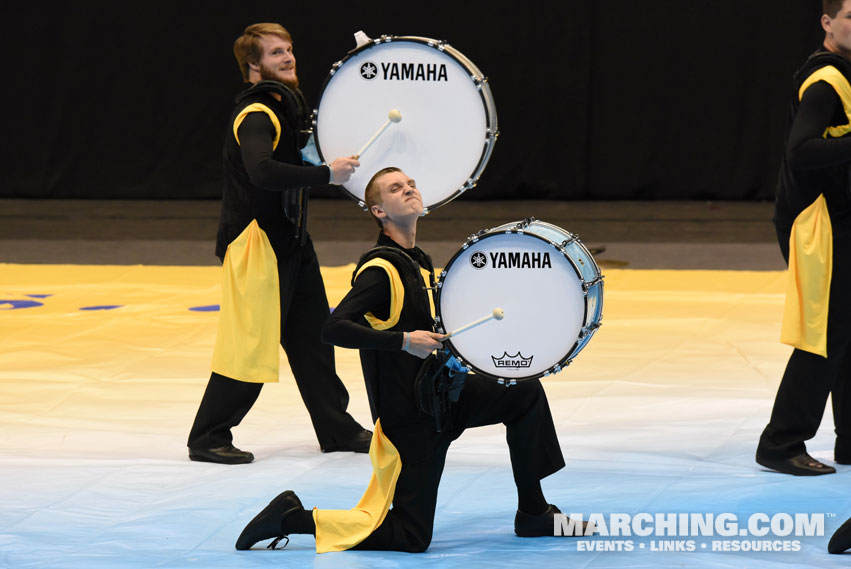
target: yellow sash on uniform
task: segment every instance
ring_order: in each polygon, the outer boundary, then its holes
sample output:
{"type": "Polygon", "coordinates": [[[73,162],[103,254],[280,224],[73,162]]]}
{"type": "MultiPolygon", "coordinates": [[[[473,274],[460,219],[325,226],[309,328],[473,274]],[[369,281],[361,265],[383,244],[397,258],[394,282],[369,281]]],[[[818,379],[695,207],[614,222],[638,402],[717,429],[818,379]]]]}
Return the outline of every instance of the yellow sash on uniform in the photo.
{"type": "Polygon", "coordinates": [[[386,330],[396,325],[401,315],[401,311],[404,303],[404,287],[400,276],[397,269],[391,262],[378,256],[362,265],[355,275],[355,280],[365,270],[372,267],[381,268],[386,272],[390,283],[390,311],[387,321],[380,320],[371,313],[365,314],[365,318],[372,328],[379,330],[386,330]]]}
{"type": "Polygon", "coordinates": [[[827,357],[827,330],[830,286],[832,274],[832,257],[833,249],[831,224],[824,195],[820,195],[815,201],[798,215],[793,224],[790,238],[789,263],[783,321],[781,333],[781,342],[805,351],[827,357]]]}
{"type": "Polygon", "coordinates": [[[246,382],[265,383],[278,381],[280,351],[280,298],[276,256],[266,234],[253,219],[243,232],[228,246],[223,265],[222,298],[218,329],[212,364],[212,371],[233,379],[246,382]]]}
{"type": "Polygon", "coordinates": [[[833,66],[825,66],[815,71],[804,81],[799,89],[798,96],[800,101],[807,88],[819,81],[824,81],[830,84],[841,100],[844,112],[849,121],[845,124],[834,126],[829,126],[823,134],[824,139],[830,136],[834,138],[839,138],[851,131],[851,86],[843,74],[833,66]]]}
{"type": "Polygon", "coordinates": [[[245,107],[236,117],[232,126],[233,133],[237,143],[239,144],[238,130],[247,115],[253,112],[261,112],[267,115],[271,121],[275,129],[275,136],[273,140],[273,150],[276,149],[280,139],[281,131],[280,121],[271,109],[261,103],[254,103],[245,107]]]}
{"type": "Polygon", "coordinates": [[[373,469],[373,473],[366,491],[356,506],[350,510],[327,510],[313,509],[313,516],[316,527],[316,552],[320,553],[350,549],[364,540],[383,522],[393,500],[396,484],[402,465],[397,449],[384,434],[379,419],[376,423],[369,453],[373,469]]]}

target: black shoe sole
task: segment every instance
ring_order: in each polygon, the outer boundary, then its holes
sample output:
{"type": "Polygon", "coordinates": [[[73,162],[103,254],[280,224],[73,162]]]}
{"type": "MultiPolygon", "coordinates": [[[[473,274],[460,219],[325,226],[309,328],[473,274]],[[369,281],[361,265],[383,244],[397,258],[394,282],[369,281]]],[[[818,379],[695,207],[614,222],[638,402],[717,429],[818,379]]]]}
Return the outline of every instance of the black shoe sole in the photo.
{"type": "Polygon", "coordinates": [[[325,453],[340,452],[350,452],[366,454],[369,453],[369,444],[365,447],[336,446],[321,448],[321,452],[325,453]]]}
{"type": "Polygon", "coordinates": [[[242,464],[247,464],[253,462],[254,458],[253,454],[249,453],[247,457],[235,457],[227,459],[223,459],[206,455],[197,454],[190,450],[188,456],[191,461],[204,462],[229,465],[242,464]]]}
{"type": "Polygon", "coordinates": [[[320,445],[320,449],[322,453],[339,452],[351,452],[367,454],[371,448],[372,434],[371,432],[369,438],[352,441],[351,440],[340,444],[333,444],[324,446],[320,445]]]}

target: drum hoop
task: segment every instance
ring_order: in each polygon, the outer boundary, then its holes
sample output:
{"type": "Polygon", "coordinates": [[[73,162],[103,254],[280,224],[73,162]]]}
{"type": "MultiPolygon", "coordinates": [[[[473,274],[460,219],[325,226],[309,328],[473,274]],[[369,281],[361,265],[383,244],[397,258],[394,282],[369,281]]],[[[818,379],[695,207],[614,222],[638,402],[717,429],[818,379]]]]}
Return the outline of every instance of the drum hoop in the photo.
{"type": "MultiPolygon", "coordinates": [[[[466,191],[475,187],[490,158],[494,146],[499,133],[494,99],[487,79],[469,59],[450,45],[440,40],[417,36],[383,36],[350,50],[344,58],[334,63],[322,84],[317,99],[317,104],[312,113],[311,120],[317,153],[324,164],[328,161],[322,152],[318,126],[319,108],[326,89],[336,73],[346,62],[362,52],[385,43],[404,42],[422,44],[446,54],[468,72],[469,79],[476,87],[483,104],[485,113],[486,135],[483,145],[483,151],[476,166],[465,184],[455,190],[449,196],[434,204],[428,204],[423,211],[424,215],[453,200],[466,191]]],[[[362,208],[366,210],[364,201],[346,188],[344,184],[339,187],[362,208]]]]}
{"type": "MultiPolygon", "coordinates": [[[[471,245],[489,237],[508,234],[522,234],[537,238],[550,245],[564,256],[569,262],[581,284],[586,283],[575,261],[568,255],[566,250],[547,238],[515,227],[498,231],[487,230],[482,235],[478,234],[468,239],[449,261],[439,275],[435,290],[434,307],[439,330],[446,332],[444,327],[441,313],[440,302],[444,282],[449,270],[458,257],[464,253],[471,245]]],[[[449,338],[443,341],[453,355],[460,360],[462,364],[477,374],[505,383],[527,381],[541,378],[556,373],[570,364],[582,336],[579,336],[564,356],[557,361],[557,363],[542,372],[526,376],[506,378],[500,377],[480,369],[465,359],[449,338]]],[[[587,292],[583,295],[584,309],[582,323],[588,319],[588,297],[587,292]]],[[[591,260],[596,264],[586,247],[586,252],[591,260]]],[[[583,244],[577,237],[576,242],[583,244]]],[[[535,223],[547,223],[535,220],[535,223]]],[[[551,224],[546,224],[552,227],[558,228],[551,224]]],[[[595,330],[591,330],[589,334],[593,334],[595,330]]],[[[599,275],[599,266],[596,267],[599,275]]]]}

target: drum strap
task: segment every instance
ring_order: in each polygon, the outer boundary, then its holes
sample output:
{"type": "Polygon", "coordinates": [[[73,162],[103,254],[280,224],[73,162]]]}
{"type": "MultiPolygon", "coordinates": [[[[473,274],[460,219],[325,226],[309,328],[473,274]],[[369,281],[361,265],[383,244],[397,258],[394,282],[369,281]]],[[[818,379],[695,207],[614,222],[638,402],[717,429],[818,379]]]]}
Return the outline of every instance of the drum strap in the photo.
{"type": "MultiPolygon", "coordinates": [[[[285,118],[291,128],[299,132],[305,130],[309,123],[307,105],[303,95],[299,89],[292,89],[280,82],[263,80],[259,82],[241,93],[237,98],[237,105],[247,97],[263,93],[275,93],[281,96],[286,115],[285,118]]],[[[298,137],[299,147],[303,146],[307,141],[306,137],[298,137]]]]}
{"type": "Polygon", "coordinates": [[[419,259],[414,258],[406,251],[396,247],[386,246],[376,246],[364,254],[359,261],[352,278],[352,286],[363,266],[374,259],[383,259],[398,268],[396,274],[403,279],[408,279],[409,290],[416,291],[422,291],[427,298],[432,318],[434,315],[434,304],[431,292],[434,288],[436,282],[433,265],[429,256],[417,247],[413,251],[419,259]],[[420,276],[415,280],[410,280],[408,273],[420,276]]]}

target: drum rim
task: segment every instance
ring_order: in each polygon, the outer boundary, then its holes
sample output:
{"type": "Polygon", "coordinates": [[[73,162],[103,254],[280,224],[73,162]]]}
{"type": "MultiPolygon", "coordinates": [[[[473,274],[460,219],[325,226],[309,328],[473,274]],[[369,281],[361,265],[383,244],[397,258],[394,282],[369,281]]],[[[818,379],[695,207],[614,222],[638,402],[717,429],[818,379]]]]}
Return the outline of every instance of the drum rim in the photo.
{"type": "MultiPolygon", "coordinates": [[[[436,203],[425,205],[423,215],[448,203],[476,186],[489,161],[499,133],[495,101],[487,79],[471,60],[449,44],[441,40],[419,36],[393,36],[383,35],[365,44],[352,49],[341,59],[333,64],[322,84],[317,97],[317,101],[311,116],[311,122],[316,150],[323,163],[327,163],[326,157],[322,154],[318,125],[318,120],[321,103],[330,82],[336,73],[346,62],[362,52],[377,46],[394,42],[407,42],[425,45],[448,55],[467,71],[469,79],[476,87],[484,107],[486,128],[482,151],[477,164],[468,177],[467,182],[436,203]]],[[[339,187],[362,208],[366,209],[364,200],[357,196],[342,184],[339,187]]]]}
{"type": "MultiPolygon", "coordinates": [[[[440,304],[444,281],[449,269],[453,264],[471,245],[484,239],[498,235],[513,234],[522,234],[537,238],[549,244],[566,258],[581,283],[586,283],[576,263],[567,253],[565,249],[548,238],[526,231],[525,227],[534,224],[545,224],[563,231],[574,238],[583,248],[597,268],[598,276],[601,276],[599,266],[582,242],[577,236],[557,226],[532,218],[523,221],[496,226],[503,229],[492,228],[483,230],[471,236],[453,256],[440,273],[435,288],[434,300],[436,327],[439,333],[446,333],[443,323],[440,304]],[[511,227],[503,228],[507,225],[511,227]]],[[[451,338],[443,340],[444,344],[461,363],[475,373],[502,383],[518,382],[539,379],[556,373],[567,367],[578,354],[577,349],[584,336],[579,336],[564,356],[553,365],[540,373],[519,377],[500,377],[480,369],[467,360],[453,344],[451,338]]],[[[583,323],[587,320],[589,307],[587,290],[583,296],[583,323]]],[[[586,334],[590,338],[596,331],[595,327],[586,334]]],[[[583,350],[588,343],[587,340],[582,346],[583,350]]],[[[599,302],[602,302],[602,289],[599,302]]]]}

